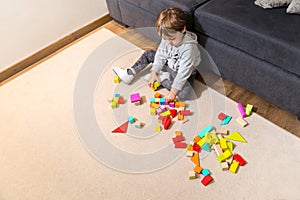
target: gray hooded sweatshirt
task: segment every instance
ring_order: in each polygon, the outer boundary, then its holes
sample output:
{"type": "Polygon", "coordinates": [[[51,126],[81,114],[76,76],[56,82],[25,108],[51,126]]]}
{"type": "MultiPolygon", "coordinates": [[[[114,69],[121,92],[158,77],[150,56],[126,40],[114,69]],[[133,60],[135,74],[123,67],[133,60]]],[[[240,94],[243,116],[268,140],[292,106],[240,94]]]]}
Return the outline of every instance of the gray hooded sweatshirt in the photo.
{"type": "Polygon", "coordinates": [[[156,52],[153,65],[151,71],[155,71],[159,74],[165,65],[171,69],[175,73],[171,73],[174,79],[172,84],[172,88],[179,90],[181,90],[184,85],[189,77],[195,72],[196,68],[200,63],[201,59],[200,52],[198,46],[197,37],[194,33],[187,31],[184,36],[181,42],[176,46],[172,46],[167,42],[163,39],[162,39],[158,48],[156,52]]]}

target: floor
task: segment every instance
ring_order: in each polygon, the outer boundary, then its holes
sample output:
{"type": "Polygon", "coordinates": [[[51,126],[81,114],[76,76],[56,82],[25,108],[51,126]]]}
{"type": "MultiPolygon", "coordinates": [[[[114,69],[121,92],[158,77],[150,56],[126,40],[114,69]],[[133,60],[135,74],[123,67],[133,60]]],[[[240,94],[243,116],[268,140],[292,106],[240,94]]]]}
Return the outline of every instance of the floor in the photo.
{"type": "MultiPolygon", "coordinates": [[[[250,104],[254,105],[256,113],[260,115],[284,129],[294,134],[300,138],[300,122],[297,118],[297,116],[271,103],[249,91],[248,91],[228,80],[224,79],[224,83],[227,97],[237,102],[240,102],[245,105],[249,103],[250,104]]],[[[158,44],[152,40],[151,40],[136,32],[135,34],[126,34],[127,31],[132,29],[123,26],[114,21],[111,21],[103,26],[109,30],[117,34],[121,34],[121,36],[138,46],[144,49],[149,48],[155,48],[158,44]]],[[[214,89],[218,90],[218,85],[214,89]]]]}

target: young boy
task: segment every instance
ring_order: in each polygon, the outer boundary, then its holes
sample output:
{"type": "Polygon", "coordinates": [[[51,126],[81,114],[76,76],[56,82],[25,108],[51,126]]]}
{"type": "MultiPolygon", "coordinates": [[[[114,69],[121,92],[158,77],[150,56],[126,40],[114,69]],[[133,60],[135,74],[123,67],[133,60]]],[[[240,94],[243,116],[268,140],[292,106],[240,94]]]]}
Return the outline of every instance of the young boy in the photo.
{"type": "Polygon", "coordinates": [[[192,88],[196,72],[196,68],[200,63],[201,59],[198,47],[197,38],[195,34],[186,30],[186,25],[184,12],[178,8],[168,8],[160,12],[156,20],[155,26],[157,32],[162,39],[157,50],[158,51],[150,50],[145,51],[144,53],[130,69],[124,69],[117,67],[113,67],[113,70],[121,80],[127,84],[129,84],[139,72],[143,70],[148,64],[153,63],[150,76],[151,77],[147,78],[150,87],[153,86],[154,81],[160,82],[163,87],[169,90],[169,92],[166,97],[167,103],[175,100],[177,95],[181,99],[189,99],[193,93],[193,88],[192,88]]]}

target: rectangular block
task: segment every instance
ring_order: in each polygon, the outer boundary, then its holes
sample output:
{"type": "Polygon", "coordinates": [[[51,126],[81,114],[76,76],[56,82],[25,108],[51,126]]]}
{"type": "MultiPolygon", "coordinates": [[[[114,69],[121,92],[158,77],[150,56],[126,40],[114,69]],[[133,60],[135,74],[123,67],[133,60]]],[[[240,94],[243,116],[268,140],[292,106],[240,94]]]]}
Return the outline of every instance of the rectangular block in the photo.
{"type": "Polygon", "coordinates": [[[175,142],[174,145],[175,143],[175,148],[186,148],[187,146],[186,142],[175,142]]]}
{"type": "Polygon", "coordinates": [[[238,108],[242,117],[245,118],[247,116],[244,109],[243,105],[240,103],[238,103],[238,108]]]}
{"type": "Polygon", "coordinates": [[[244,127],[248,125],[248,122],[243,119],[240,117],[239,117],[235,120],[243,127],[244,127]]]}
{"type": "Polygon", "coordinates": [[[229,171],[233,173],[236,173],[239,166],[239,162],[238,162],[235,160],[233,160],[232,164],[230,166],[229,171]]]}
{"type": "Polygon", "coordinates": [[[249,104],[247,104],[246,109],[246,114],[247,116],[251,115],[253,107],[253,105],[249,104]]]}
{"type": "Polygon", "coordinates": [[[210,125],[208,125],[198,134],[200,138],[203,138],[207,132],[209,132],[214,128],[210,125]]]}

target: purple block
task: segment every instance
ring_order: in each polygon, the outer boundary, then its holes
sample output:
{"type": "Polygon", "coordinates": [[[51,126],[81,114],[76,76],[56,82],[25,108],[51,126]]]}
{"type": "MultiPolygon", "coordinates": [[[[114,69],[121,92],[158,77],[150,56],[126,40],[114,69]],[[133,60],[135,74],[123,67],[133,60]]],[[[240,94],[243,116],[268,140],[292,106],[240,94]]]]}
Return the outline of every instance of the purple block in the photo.
{"type": "Polygon", "coordinates": [[[138,93],[133,93],[135,94],[131,94],[130,97],[132,103],[133,103],[137,102],[141,100],[140,94],[138,93]]]}
{"type": "Polygon", "coordinates": [[[242,104],[240,103],[238,103],[238,108],[242,117],[245,118],[246,116],[246,114],[242,104]]]}

